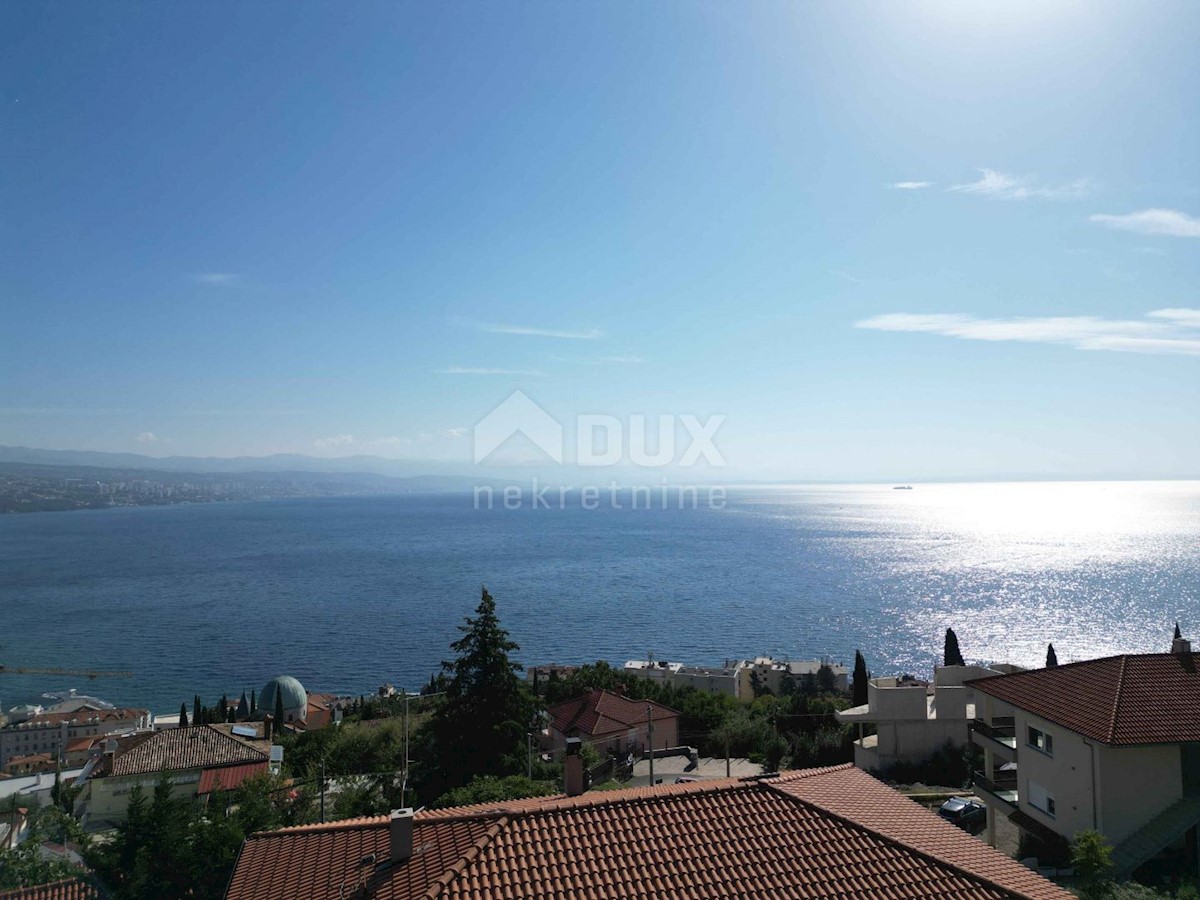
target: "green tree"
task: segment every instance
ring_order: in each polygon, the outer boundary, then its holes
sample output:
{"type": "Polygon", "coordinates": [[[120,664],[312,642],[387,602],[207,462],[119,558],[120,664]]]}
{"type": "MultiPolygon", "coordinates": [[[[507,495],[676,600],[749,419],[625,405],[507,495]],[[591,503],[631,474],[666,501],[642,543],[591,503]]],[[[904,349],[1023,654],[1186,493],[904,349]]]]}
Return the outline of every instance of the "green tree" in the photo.
{"type": "Polygon", "coordinates": [[[816,677],[818,692],[826,694],[836,692],[836,677],[830,665],[822,663],[817,670],[816,677]]]}
{"type": "Polygon", "coordinates": [[[555,782],[531,780],[523,775],[500,777],[484,775],[474,778],[467,785],[448,791],[430,805],[434,808],[444,808],[482,803],[489,803],[554,794],[560,789],[555,782]]]}
{"type": "Polygon", "coordinates": [[[250,717],[250,707],[245,692],[243,691],[237,706],[236,715],[237,719],[244,721],[250,717]]]}
{"type": "Polygon", "coordinates": [[[956,635],[952,628],[947,628],[944,643],[944,665],[949,666],[962,666],[966,664],[960,650],[958,640],[956,635]]]}
{"type": "Polygon", "coordinates": [[[864,657],[860,651],[856,650],[853,673],[852,690],[852,705],[857,706],[866,705],[868,701],[868,688],[867,683],[869,678],[864,657]]]}
{"type": "Polygon", "coordinates": [[[203,709],[199,694],[194,695],[193,707],[192,724],[197,725],[203,724],[203,709]]]}
{"type": "Polygon", "coordinates": [[[1088,898],[1103,898],[1110,895],[1113,879],[1112,849],[1102,834],[1094,830],[1086,830],[1077,833],[1071,847],[1071,859],[1084,896],[1088,898]]]}
{"type": "Polygon", "coordinates": [[[1173,638],[1177,640],[1182,638],[1181,630],[1178,621],[1176,621],[1174,629],[1173,638]]]}
{"type": "Polygon", "coordinates": [[[1058,663],[1057,657],[1053,643],[1048,644],[1045,667],[1056,667],[1058,663]]]}
{"type": "Polygon", "coordinates": [[[25,841],[13,848],[0,850],[0,889],[30,887],[79,875],[79,870],[66,860],[44,856],[40,844],[51,840],[65,845],[68,841],[80,843],[84,840],[82,829],[74,818],[56,806],[39,807],[35,800],[15,794],[4,802],[4,810],[0,814],[0,820],[15,826],[19,814],[17,810],[23,807],[30,810],[27,825],[29,829],[25,841]]]}
{"type": "Polygon", "coordinates": [[[253,715],[257,713],[257,702],[256,691],[252,689],[250,699],[250,714],[253,715]]]}
{"type": "Polygon", "coordinates": [[[435,756],[430,761],[443,788],[460,787],[479,775],[517,775],[525,769],[526,733],[535,720],[537,704],[519,674],[523,666],[509,658],[519,647],[501,626],[492,596],[483,588],[476,614],[458,628],[464,635],[450,646],[457,657],[442,664],[447,677],[444,701],[435,713],[430,724],[435,756]]]}
{"type": "Polygon", "coordinates": [[[275,693],[275,703],[273,717],[273,735],[284,734],[284,710],[281,691],[277,689],[275,693]]]}
{"type": "Polygon", "coordinates": [[[189,723],[187,714],[186,703],[181,703],[179,719],[179,727],[188,727],[189,723]]]}

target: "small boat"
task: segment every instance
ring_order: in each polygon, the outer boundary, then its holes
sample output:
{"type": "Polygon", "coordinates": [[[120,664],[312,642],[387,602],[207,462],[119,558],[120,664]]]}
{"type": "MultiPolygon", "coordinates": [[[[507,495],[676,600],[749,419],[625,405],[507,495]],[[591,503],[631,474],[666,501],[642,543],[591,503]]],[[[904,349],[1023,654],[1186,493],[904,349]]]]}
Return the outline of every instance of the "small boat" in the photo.
{"type": "Polygon", "coordinates": [[[912,485],[899,485],[893,487],[893,490],[913,490],[912,485]]]}

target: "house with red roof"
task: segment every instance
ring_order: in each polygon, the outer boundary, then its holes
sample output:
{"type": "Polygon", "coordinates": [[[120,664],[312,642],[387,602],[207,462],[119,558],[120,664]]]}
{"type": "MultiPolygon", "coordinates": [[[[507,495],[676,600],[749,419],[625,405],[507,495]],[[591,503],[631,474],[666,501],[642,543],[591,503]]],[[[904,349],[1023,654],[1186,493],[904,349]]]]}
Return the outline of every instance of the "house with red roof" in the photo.
{"type": "Polygon", "coordinates": [[[977,699],[971,740],[984,750],[984,769],[975,776],[975,789],[988,805],[988,839],[994,841],[996,818],[1007,817],[1026,832],[1051,842],[1073,839],[1080,830],[1099,830],[1112,843],[1117,871],[1124,876],[1170,847],[1195,854],[1200,823],[1200,654],[1193,654],[1189,640],[1175,639],[1172,653],[1121,655],[970,681],[977,699]]]}
{"type": "Polygon", "coordinates": [[[804,898],[885,897],[898,900],[1069,900],[1074,896],[851,765],[790,772],[767,778],[731,779],[517,800],[440,810],[396,810],[391,815],[297,827],[249,836],[242,847],[225,900],[407,900],[413,898],[496,900],[576,897],[594,900],[657,897],[679,900],[724,897],[800,900],[804,898]]]}
{"type": "Polygon", "coordinates": [[[103,753],[90,761],[77,781],[82,787],[75,806],[75,815],[91,830],[114,826],[126,818],[130,794],[138,785],[149,797],[162,774],[168,774],[174,787],[173,797],[203,797],[216,792],[233,790],[249,777],[269,770],[271,742],[262,738],[262,725],[199,725],[137,734],[126,738],[107,741],[103,753]]]}
{"type": "Polygon", "coordinates": [[[587,694],[549,707],[550,720],[548,730],[551,748],[560,751],[565,749],[567,738],[577,737],[594,747],[602,754],[608,751],[640,754],[647,748],[661,749],[678,745],[678,712],[654,701],[631,699],[620,693],[595,688],[587,694]]]}

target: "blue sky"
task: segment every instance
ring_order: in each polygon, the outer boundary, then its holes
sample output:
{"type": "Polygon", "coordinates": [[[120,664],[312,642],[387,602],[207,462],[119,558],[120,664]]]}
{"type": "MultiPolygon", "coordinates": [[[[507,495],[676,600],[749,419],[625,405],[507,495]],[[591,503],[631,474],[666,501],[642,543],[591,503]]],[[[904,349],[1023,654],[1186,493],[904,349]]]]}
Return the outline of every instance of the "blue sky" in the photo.
{"type": "Polygon", "coordinates": [[[366,454],[470,462],[470,428],[518,387],[562,421],[584,414],[721,416],[720,451],[738,476],[804,480],[1056,476],[1172,477],[1200,476],[1200,117],[1200,6],[1193,3],[1099,4],[1014,0],[991,9],[947,3],[805,4],[708,3],[6,4],[0,12],[2,301],[0,443],[173,455],[366,454]]]}

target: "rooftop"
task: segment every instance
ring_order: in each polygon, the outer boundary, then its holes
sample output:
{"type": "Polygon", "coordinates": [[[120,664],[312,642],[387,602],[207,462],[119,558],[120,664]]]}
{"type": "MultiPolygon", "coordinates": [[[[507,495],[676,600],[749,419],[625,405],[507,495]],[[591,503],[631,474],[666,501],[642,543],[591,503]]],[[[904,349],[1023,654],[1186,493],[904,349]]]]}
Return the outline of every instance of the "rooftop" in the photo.
{"type": "Polygon", "coordinates": [[[1200,654],[1158,654],[1116,656],[980,679],[969,682],[972,688],[1096,741],[1115,746],[1200,741],[1200,654]]]}
{"type": "Polygon", "coordinates": [[[390,818],[372,817],[253,835],[244,843],[225,900],[331,899],[348,896],[394,900],[417,897],[470,898],[477,900],[571,896],[599,900],[653,896],[678,898],[745,897],[796,898],[884,896],[898,900],[921,898],[1067,900],[1073,896],[851,766],[790,772],[772,779],[726,780],[541,798],[417,813],[413,823],[413,855],[409,860],[390,864],[390,818]]]}
{"type": "Polygon", "coordinates": [[[644,724],[647,719],[647,707],[651,710],[652,720],[657,721],[677,717],[679,713],[659,703],[648,700],[635,700],[606,690],[594,689],[586,695],[551,706],[548,710],[553,728],[563,734],[574,732],[591,735],[606,734],[644,724]]]}
{"type": "Polygon", "coordinates": [[[239,739],[213,726],[203,725],[137,734],[119,741],[114,755],[104,757],[94,773],[94,777],[135,775],[143,773],[217,767],[267,761],[269,754],[268,746],[265,742],[239,739]]]}
{"type": "Polygon", "coordinates": [[[0,900],[98,900],[102,896],[98,890],[85,882],[77,879],[68,879],[38,886],[12,889],[8,890],[0,889],[0,900]]]}
{"type": "Polygon", "coordinates": [[[129,708],[110,708],[98,709],[86,706],[74,710],[59,712],[44,712],[25,720],[4,726],[4,730],[22,730],[57,726],[64,722],[75,724],[86,724],[95,722],[134,721],[149,716],[149,712],[143,709],[129,708]]]}

